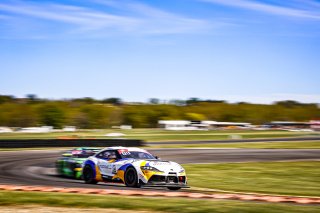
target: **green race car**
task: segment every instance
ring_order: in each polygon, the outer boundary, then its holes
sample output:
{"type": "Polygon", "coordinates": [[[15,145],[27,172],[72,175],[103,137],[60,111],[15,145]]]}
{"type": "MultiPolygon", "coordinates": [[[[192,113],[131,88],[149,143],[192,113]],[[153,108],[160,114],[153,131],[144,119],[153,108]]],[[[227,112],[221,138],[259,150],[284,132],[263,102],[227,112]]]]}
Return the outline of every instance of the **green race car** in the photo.
{"type": "Polygon", "coordinates": [[[76,148],[72,150],[66,152],[62,154],[62,155],[56,162],[56,167],[58,175],[63,176],[79,179],[82,179],[82,165],[85,160],[89,157],[97,153],[97,152],[101,150],[97,148],[85,147],[79,147],[81,148],[76,148]]]}

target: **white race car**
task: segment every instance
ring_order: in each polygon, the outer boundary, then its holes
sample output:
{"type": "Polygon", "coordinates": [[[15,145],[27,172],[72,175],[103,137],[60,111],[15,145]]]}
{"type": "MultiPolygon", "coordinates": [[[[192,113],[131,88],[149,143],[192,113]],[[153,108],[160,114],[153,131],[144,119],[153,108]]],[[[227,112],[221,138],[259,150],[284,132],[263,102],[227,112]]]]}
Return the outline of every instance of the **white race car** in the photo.
{"type": "Polygon", "coordinates": [[[93,156],[89,157],[83,164],[83,176],[85,183],[91,184],[95,184],[99,182],[104,182],[123,183],[128,187],[155,186],[166,187],[171,190],[177,190],[181,188],[187,188],[187,177],[184,168],[177,163],[169,161],[162,161],[145,150],[138,148],[114,147],[110,147],[102,150],[93,156]]]}

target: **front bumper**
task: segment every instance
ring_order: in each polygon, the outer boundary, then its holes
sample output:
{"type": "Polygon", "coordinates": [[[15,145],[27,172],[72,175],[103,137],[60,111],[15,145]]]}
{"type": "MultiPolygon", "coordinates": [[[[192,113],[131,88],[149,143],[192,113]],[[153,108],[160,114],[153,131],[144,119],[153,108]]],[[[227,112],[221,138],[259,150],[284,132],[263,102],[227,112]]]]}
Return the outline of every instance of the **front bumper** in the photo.
{"type": "Polygon", "coordinates": [[[190,187],[186,185],[174,184],[152,184],[148,183],[142,186],[145,187],[168,187],[183,188],[190,188],[190,187]]]}
{"type": "Polygon", "coordinates": [[[145,185],[145,186],[162,187],[176,187],[185,188],[189,188],[187,185],[186,176],[173,176],[167,175],[169,176],[161,175],[153,175],[148,181],[145,185]]]}
{"type": "Polygon", "coordinates": [[[160,183],[148,183],[143,185],[145,187],[170,187],[185,188],[191,188],[185,184],[176,184],[160,183]]]}

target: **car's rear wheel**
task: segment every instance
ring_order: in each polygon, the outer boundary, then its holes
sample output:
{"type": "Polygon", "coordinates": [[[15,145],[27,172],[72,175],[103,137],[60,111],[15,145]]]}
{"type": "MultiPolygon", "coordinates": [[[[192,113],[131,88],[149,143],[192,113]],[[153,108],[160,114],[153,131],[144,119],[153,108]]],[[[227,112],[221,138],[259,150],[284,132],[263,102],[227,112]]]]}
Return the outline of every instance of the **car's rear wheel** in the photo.
{"type": "Polygon", "coordinates": [[[133,167],[129,167],[126,171],[124,177],[125,181],[125,185],[131,187],[137,187],[137,188],[141,187],[141,183],[138,182],[138,176],[136,171],[133,167]]]}
{"type": "Polygon", "coordinates": [[[83,178],[85,182],[85,183],[90,184],[97,184],[98,180],[97,182],[94,176],[94,173],[91,167],[87,165],[87,166],[84,167],[83,172],[83,178]]]}
{"type": "Polygon", "coordinates": [[[181,187],[166,187],[170,190],[177,190],[181,189],[181,187]]]}
{"type": "Polygon", "coordinates": [[[56,169],[58,176],[63,176],[62,166],[60,162],[56,162],[56,169]]]}

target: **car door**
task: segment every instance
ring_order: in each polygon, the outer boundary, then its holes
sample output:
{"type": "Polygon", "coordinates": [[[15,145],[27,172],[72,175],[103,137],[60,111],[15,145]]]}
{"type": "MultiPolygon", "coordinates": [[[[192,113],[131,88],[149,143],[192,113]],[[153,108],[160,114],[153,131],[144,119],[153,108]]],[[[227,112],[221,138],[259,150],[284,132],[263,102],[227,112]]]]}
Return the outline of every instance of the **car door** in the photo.
{"type": "Polygon", "coordinates": [[[109,176],[107,177],[113,176],[113,171],[115,167],[114,163],[115,161],[115,159],[114,158],[110,158],[110,156],[116,156],[116,154],[115,150],[106,150],[106,151],[99,153],[97,157],[98,158],[98,162],[97,164],[102,175],[105,176],[109,176]]]}

